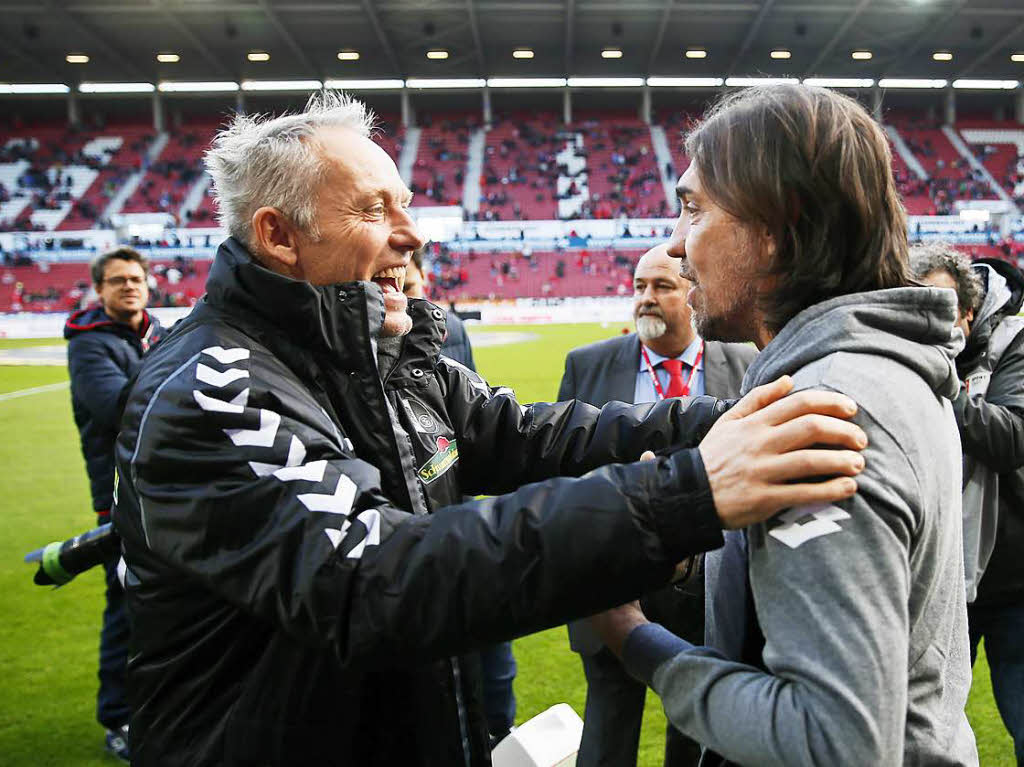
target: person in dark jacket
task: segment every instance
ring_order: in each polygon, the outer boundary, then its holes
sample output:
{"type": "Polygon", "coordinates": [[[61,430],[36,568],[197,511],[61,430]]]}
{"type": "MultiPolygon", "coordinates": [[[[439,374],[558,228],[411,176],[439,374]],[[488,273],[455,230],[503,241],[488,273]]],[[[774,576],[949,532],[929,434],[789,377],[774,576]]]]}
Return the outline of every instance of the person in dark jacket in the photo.
{"type": "Polygon", "coordinates": [[[799,501],[844,498],[855,492],[863,432],[847,420],[857,409],[849,398],[827,393],[789,396],[788,378],[761,388],[729,409],[710,398],[633,406],[614,403],[600,410],[576,402],[527,406],[439,352],[445,312],[424,300],[408,300],[400,291],[409,254],[423,244],[407,208],[411,196],[388,155],[370,140],[371,118],[363,105],[340,93],[315,95],[304,112],[275,118],[237,116],[206,155],[223,221],[231,235],[216,254],[203,300],[145,360],[128,399],[118,441],[114,523],[122,538],[126,593],[132,620],[130,682],[134,765],[485,765],[490,761],[487,728],[466,653],[619,603],[668,580],[677,561],[722,543],[721,527],[738,527],[799,501]],[[664,450],[657,460],[636,462],[645,450],[664,450]],[[836,475],[823,482],[791,482],[798,477],[836,475]],[[811,450],[820,441],[846,449],[811,450]],[[463,495],[494,494],[466,504],[463,495]]]}
{"type": "MultiPolygon", "coordinates": [[[[119,428],[120,408],[126,386],[138,370],[143,355],[159,338],[162,332],[159,322],[145,310],[148,299],[147,260],[132,248],[119,248],[95,258],[91,266],[91,275],[100,304],[70,315],[63,333],[68,342],[68,358],[73,414],[79,432],[98,524],[109,522],[114,482],[114,446],[119,428]]],[[[117,557],[105,563],[107,585],[100,644],[99,690],[97,700],[97,718],[106,729],[106,743],[108,750],[127,761],[129,754],[127,731],[130,713],[125,687],[129,629],[123,606],[123,590],[116,579],[117,557]]]]}
{"type": "Polygon", "coordinates": [[[964,531],[971,658],[973,665],[980,639],[984,638],[995,699],[1004,723],[1014,741],[1017,764],[1024,764],[1024,519],[1024,319],[1017,317],[1024,299],[1024,275],[1007,261],[981,260],[972,264],[969,257],[948,245],[937,243],[916,247],[913,262],[915,274],[924,284],[956,290],[959,309],[958,322],[968,341],[956,360],[961,386],[953,405],[965,458],[964,531]],[[980,476],[996,477],[994,499],[973,491],[980,476]]]}
{"type": "MultiPolygon", "coordinates": [[[[696,333],[692,323],[692,311],[685,301],[692,285],[680,275],[679,260],[668,255],[664,244],[651,248],[639,261],[634,272],[633,317],[637,332],[600,341],[572,350],[567,356],[557,399],[577,399],[599,407],[611,401],[652,402],[671,396],[697,396],[707,394],[722,398],[738,398],[745,371],[757,353],[753,345],[705,342],[696,333]]],[[[586,619],[568,624],[570,647],[580,655],[587,684],[583,734],[577,761],[578,767],[635,767],[646,696],[646,685],[629,674],[615,655],[603,643],[586,619]]],[[[703,567],[685,583],[665,587],[643,597],[643,607],[652,618],[689,641],[702,642],[704,634],[704,606],[703,567]]],[[[664,767],[696,765],[700,757],[700,745],[668,724],[666,731],[664,767]]]]}
{"type": "MultiPolygon", "coordinates": [[[[482,675],[483,699],[488,727],[492,743],[496,745],[509,733],[515,722],[516,704],[514,684],[517,668],[511,642],[505,641],[482,648],[479,654],[482,675]]],[[[473,358],[471,343],[463,321],[455,311],[447,311],[445,319],[447,331],[440,348],[441,353],[456,361],[475,373],[476,367],[473,358]]],[[[428,290],[428,281],[423,259],[423,247],[413,253],[407,266],[403,288],[405,295],[410,298],[425,298],[428,290]]]]}

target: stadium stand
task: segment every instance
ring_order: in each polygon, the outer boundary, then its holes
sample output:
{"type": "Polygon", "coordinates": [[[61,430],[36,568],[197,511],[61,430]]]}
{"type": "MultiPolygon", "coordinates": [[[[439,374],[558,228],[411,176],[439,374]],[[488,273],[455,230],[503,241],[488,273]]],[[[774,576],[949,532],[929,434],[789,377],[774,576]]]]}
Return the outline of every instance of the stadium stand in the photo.
{"type": "Polygon", "coordinates": [[[177,217],[179,210],[189,189],[198,181],[203,172],[202,157],[217,128],[217,121],[206,124],[190,124],[189,129],[175,131],[169,134],[166,144],[149,165],[138,187],[121,209],[120,213],[165,212],[177,217]]]}
{"type": "Polygon", "coordinates": [[[468,147],[471,133],[479,124],[479,116],[472,114],[451,113],[443,115],[423,115],[419,145],[410,187],[415,196],[413,206],[461,205],[468,159],[468,147]]]}
{"type": "Polygon", "coordinates": [[[619,114],[593,113],[580,115],[580,119],[575,128],[583,134],[587,162],[589,201],[584,205],[578,217],[602,219],[625,215],[644,218],[670,215],[658,166],[652,146],[649,126],[637,118],[619,114]]]}
{"type": "Polygon", "coordinates": [[[518,218],[541,220],[558,219],[558,208],[555,193],[559,173],[555,156],[564,146],[563,129],[559,117],[552,113],[515,113],[499,117],[486,135],[484,163],[482,172],[480,210],[476,217],[480,220],[514,220],[518,218]]]}

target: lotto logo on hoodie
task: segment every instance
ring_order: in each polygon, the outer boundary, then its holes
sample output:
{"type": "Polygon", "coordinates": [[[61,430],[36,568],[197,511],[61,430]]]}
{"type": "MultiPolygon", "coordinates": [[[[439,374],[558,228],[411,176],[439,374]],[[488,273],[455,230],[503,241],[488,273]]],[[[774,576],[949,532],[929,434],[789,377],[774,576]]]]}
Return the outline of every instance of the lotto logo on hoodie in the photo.
{"type": "Polygon", "coordinates": [[[443,437],[438,437],[436,443],[438,452],[433,455],[418,471],[418,476],[425,484],[429,484],[442,475],[458,461],[458,452],[456,440],[449,440],[443,437]]]}

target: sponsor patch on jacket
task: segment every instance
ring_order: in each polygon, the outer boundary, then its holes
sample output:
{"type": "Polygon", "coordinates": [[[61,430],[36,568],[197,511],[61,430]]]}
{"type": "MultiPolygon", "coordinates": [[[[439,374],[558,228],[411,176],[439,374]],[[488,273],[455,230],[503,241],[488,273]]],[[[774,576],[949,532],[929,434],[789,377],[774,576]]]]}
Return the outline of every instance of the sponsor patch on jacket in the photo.
{"type": "Polygon", "coordinates": [[[811,504],[792,508],[779,515],[773,520],[778,524],[769,531],[769,535],[794,549],[815,538],[838,532],[844,529],[836,522],[850,518],[850,514],[838,507],[824,504],[811,504]]]}
{"type": "Polygon", "coordinates": [[[447,471],[458,461],[458,450],[456,441],[442,437],[438,437],[436,443],[438,451],[417,471],[420,480],[429,485],[447,471]]]}

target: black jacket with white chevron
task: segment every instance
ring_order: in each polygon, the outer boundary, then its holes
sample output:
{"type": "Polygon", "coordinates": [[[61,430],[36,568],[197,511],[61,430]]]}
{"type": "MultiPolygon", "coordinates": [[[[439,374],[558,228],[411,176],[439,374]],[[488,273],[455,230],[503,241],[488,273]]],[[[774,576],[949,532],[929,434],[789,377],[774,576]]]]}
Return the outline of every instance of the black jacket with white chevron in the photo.
{"type": "Polygon", "coordinates": [[[123,538],[127,590],[134,631],[130,665],[133,765],[481,765],[490,762],[475,670],[461,654],[488,642],[545,628],[627,601],[667,580],[676,561],[722,542],[699,452],[687,449],[645,464],[633,463],[642,449],[696,444],[723,407],[713,399],[631,406],[614,403],[601,410],[577,402],[521,406],[508,389],[492,389],[477,375],[437,354],[443,333],[443,312],[425,301],[410,302],[414,325],[395,367],[382,383],[377,371],[373,342],[383,319],[380,288],[364,281],[318,288],[271,273],[253,262],[241,244],[229,239],[218,252],[203,301],[146,360],[126,407],[117,449],[118,485],[113,519],[123,538]],[[463,494],[508,494],[461,504],[463,494]]]}

